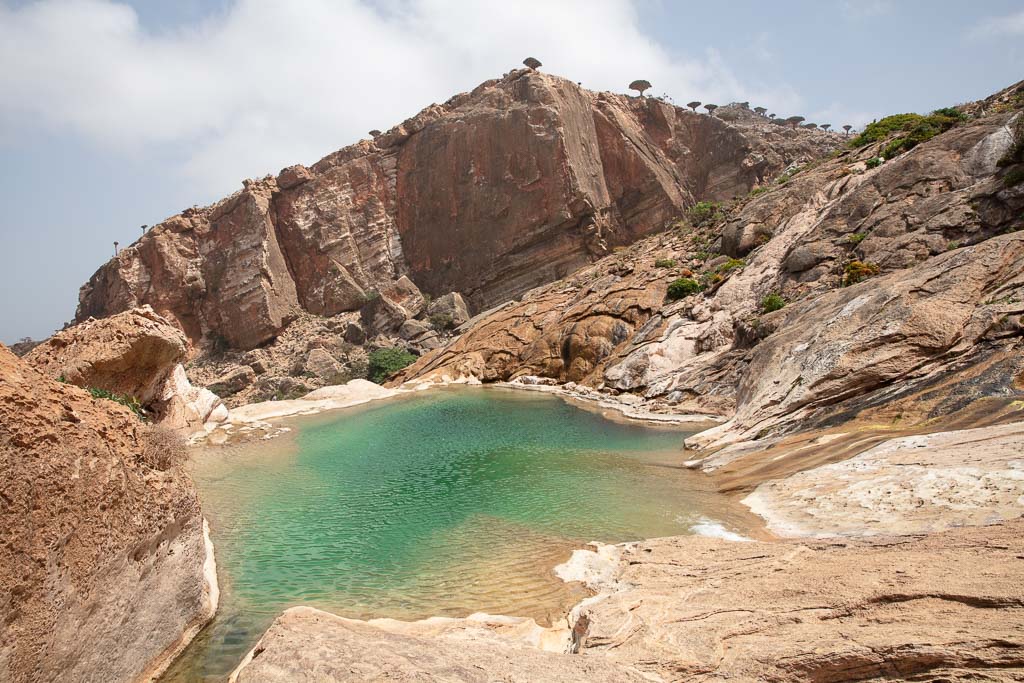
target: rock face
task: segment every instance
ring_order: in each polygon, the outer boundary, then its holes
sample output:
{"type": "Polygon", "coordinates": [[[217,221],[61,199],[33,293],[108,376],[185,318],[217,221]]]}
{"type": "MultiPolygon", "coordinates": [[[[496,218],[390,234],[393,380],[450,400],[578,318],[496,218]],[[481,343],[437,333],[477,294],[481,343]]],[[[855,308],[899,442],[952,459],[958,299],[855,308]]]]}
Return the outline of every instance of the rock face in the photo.
{"type": "Polygon", "coordinates": [[[54,379],[63,377],[66,382],[85,388],[94,387],[137,398],[144,406],[152,403],[158,396],[171,371],[186,358],[188,347],[186,337],[175,327],[148,307],[142,307],[104,319],[85,322],[58,333],[33,349],[25,358],[26,362],[54,379]]]}
{"type": "Polygon", "coordinates": [[[383,291],[404,278],[435,297],[457,290],[478,310],[512,298],[531,288],[564,276],[618,246],[660,229],[697,199],[723,199],[741,195],[793,162],[813,158],[836,146],[838,138],[825,132],[783,129],[740,109],[732,122],[683,110],[652,98],[637,98],[587,91],[564,79],[521,69],[426,110],[383,134],[336,152],[308,168],[293,165],[274,178],[246,182],[244,190],[208,208],[190,209],[159,224],[101,268],[81,290],[77,320],[107,316],[145,303],[175,322],[195,344],[251,350],[275,338],[302,311],[329,317],[361,308],[374,291],[383,291]]]}
{"type": "Polygon", "coordinates": [[[308,680],[359,681],[380,679],[446,681],[747,681],[1018,680],[1024,673],[1024,572],[1019,557],[1024,550],[1024,523],[1018,520],[1004,525],[956,530],[921,538],[811,542],[746,543],[682,535],[576,553],[593,556],[591,586],[600,593],[574,608],[567,628],[546,630],[518,619],[475,615],[467,619],[436,619],[407,623],[389,620],[355,621],[308,608],[293,608],[278,618],[230,680],[240,683],[266,683],[308,680]]]}
{"type": "Polygon", "coordinates": [[[7,681],[137,681],[157,673],[212,615],[217,601],[216,575],[196,492],[180,461],[168,460],[168,444],[124,407],[107,400],[94,400],[80,388],[57,382],[13,356],[4,346],[0,348],[0,546],[0,679],[7,681]]]}
{"type": "Polygon", "coordinates": [[[221,405],[219,398],[208,390],[191,386],[181,363],[185,361],[189,350],[188,342],[182,332],[146,305],[100,320],[91,319],[60,332],[35,348],[25,358],[26,362],[51,377],[85,388],[96,388],[136,399],[163,426],[191,433],[201,429],[221,405]]]}
{"type": "Polygon", "coordinates": [[[531,620],[477,615],[464,619],[439,618],[411,623],[382,619],[369,622],[347,619],[307,607],[289,609],[273,623],[248,659],[231,675],[230,683],[282,683],[307,680],[325,680],[340,683],[385,680],[449,683],[490,683],[497,680],[538,683],[639,683],[646,680],[638,671],[597,658],[571,657],[540,650],[528,643],[544,630],[531,620]]]}
{"type": "Polygon", "coordinates": [[[711,413],[731,419],[686,441],[689,447],[709,449],[756,441],[843,422],[886,404],[902,406],[889,419],[907,415],[923,423],[967,409],[973,401],[992,400],[1003,406],[1022,395],[1019,345],[1024,329],[1024,185],[1007,186],[1002,159],[1017,143],[1019,111],[1003,111],[950,130],[871,170],[864,162],[878,155],[884,141],[816,162],[765,193],[736,202],[717,226],[703,224],[653,236],[474,320],[460,337],[409,367],[399,379],[439,380],[470,376],[488,382],[532,375],[582,383],[611,393],[628,392],[643,395],[648,410],[672,413],[711,413]],[[675,301],[665,298],[669,282],[681,278],[699,280],[704,289],[675,301]],[[787,306],[766,312],[763,302],[774,293],[787,306]],[[916,411],[908,404],[912,395],[930,408],[916,411]],[[948,399],[937,393],[941,381],[948,399]]]}
{"type": "Polygon", "coordinates": [[[834,681],[883,680],[1018,680],[1024,673],[1024,599],[1021,555],[1024,523],[1017,521],[1005,525],[957,530],[915,539],[797,543],[733,543],[687,536],[652,540],[622,548],[610,594],[579,607],[576,616],[588,625],[580,649],[587,658],[606,658],[662,681],[703,680],[834,681]]]}

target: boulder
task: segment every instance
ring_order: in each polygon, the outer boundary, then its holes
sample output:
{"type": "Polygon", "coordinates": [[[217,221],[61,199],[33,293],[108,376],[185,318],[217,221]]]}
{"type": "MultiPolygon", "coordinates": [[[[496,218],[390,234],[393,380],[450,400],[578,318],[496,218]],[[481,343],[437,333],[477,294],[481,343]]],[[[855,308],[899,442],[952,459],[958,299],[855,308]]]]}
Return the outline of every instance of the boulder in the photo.
{"type": "Polygon", "coordinates": [[[404,275],[381,290],[381,295],[403,308],[410,318],[418,316],[424,309],[426,304],[425,299],[417,286],[408,277],[404,275]]]}
{"type": "Polygon", "coordinates": [[[198,498],[174,439],[161,429],[147,426],[125,407],[107,399],[95,399],[77,386],[57,382],[0,347],[0,545],[0,680],[33,683],[53,681],[140,681],[154,678],[214,614],[218,594],[212,548],[206,536],[198,498]]]}
{"type": "Polygon", "coordinates": [[[227,410],[219,395],[207,388],[196,387],[188,380],[183,366],[178,365],[165,383],[160,397],[153,405],[160,426],[177,430],[190,435],[198,434],[208,422],[218,423],[227,418],[227,410]]]}
{"type": "Polygon", "coordinates": [[[164,384],[176,366],[185,359],[188,349],[187,339],[182,332],[147,306],[99,320],[90,320],[62,331],[33,349],[25,358],[26,362],[51,377],[85,388],[98,388],[135,398],[146,407],[161,396],[164,384]]]}
{"type": "Polygon", "coordinates": [[[366,333],[362,325],[355,321],[349,321],[345,326],[343,333],[343,337],[345,341],[351,344],[359,346],[366,342],[366,333]]]}
{"type": "Polygon", "coordinates": [[[460,293],[451,292],[431,301],[427,308],[427,313],[431,320],[443,321],[444,325],[449,328],[456,328],[469,321],[470,317],[468,306],[460,293]]]}
{"type": "Polygon", "coordinates": [[[238,366],[217,378],[215,381],[206,387],[219,397],[226,397],[241,391],[250,385],[256,379],[256,371],[250,366],[238,366]]]}
{"type": "Polygon", "coordinates": [[[419,337],[427,334],[433,331],[427,324],[419,320],[406,320],[400,327],[398,331],[399,337],[405,340],[413,340],[419,337]]]}
{"type": "Polygon", "coordinates": [[[342,373],[344,369],[341,363],[338,362],[330,352],[323,348],[315,348],[310,350],[306,358],[305,365],[305,371],[314,375],[324,380],[332,380],[342,373]]]}

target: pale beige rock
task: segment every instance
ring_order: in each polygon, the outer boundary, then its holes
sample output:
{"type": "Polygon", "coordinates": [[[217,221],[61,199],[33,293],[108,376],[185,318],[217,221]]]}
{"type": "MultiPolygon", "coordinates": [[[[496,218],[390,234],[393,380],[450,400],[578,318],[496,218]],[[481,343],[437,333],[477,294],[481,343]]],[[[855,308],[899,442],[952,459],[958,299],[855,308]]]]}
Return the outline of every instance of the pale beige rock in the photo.
{"type": "Polygon", "coordinates": [[[0,575],[0,680],[24,683],[59,681],[137,682],[155,676],[213,614],[217,601],[216,572],[196,492],[180,460],[128,409],[106,399],[94,399],[79,387],[58,383],[14,357],[4,346],[0,350],[0,575]]]}
{"type": "Polygon", "coordinates": [[[154,405],[160,425],[192,435],[201,430],[209,421],[220,422],[226,418],[226,410],[220,397],[206,388],[193,386],[187,377],[184,369],[181,365],[177,365],[165,383],[161,394],[154,405]]]}
{"type": "Polygon", "coordinates": [[[990,524],[1024,516],[1024,422],[898,438],[884,442],[848,460],[799,472],[782,480],[764,482],[742,501],[767,520],[769,530],[783,536],[832,536],[878,534],[917,534],[943,530],[952,527],[990,524]]]}
{"type": "MultiPolygon", "coordinates": [[[[437,619],[408,623],[389,620],[357,621],[309,608],[299,607],[288,610],[277,619],[229,680],[233,683],[256,683],[316,681],[429,681],[457,683],[516,681],[544,683],[638,682],[647,680],[634,670],[597,659],[560,655],[537,648],[544,631],[531,620],[477,615],[464,619],[437,619]]],[[[567,647],[569,631],[564,628],[557,638],[557,647],[567,647]]]]}
{"type": "Polygon", "coordinates": [[[601,593],[573,609],[570,628],[541,639],[543,631],[527,620],[477,616],[407,623],[384,620],[357,622],[307,608],[294,608],[281,615],[233,675],[233,682],[402,680],[431,681],[703,681],[746,681],[1017,680],[1024,673],[1024,567],[1018,558],[1024,551],[1024,521],[1004,525],[956,530],[926,537],[832,542],[739,543],[690,536],[603,547],[593,561],[573,555],[577,572],[566,576],[585,579],[601,593]]]}
{"type": "Polygon", "coordinates": [[[96,388],[135,398],[143,405],[148,405],[158,398],[166,381],[175,367],[185,359],[188,349],[187,340],[180,330],[147,306],[100,320],[90,320],[57,333],[25,355],[25,361],[54,379],[62,378],[67,382],[85,388],[96,388]]]}
{"type": "Polygon", "coordinates": [[[580,647],[586,658],[606,659],[641,670],[655,681],[746,681],[1017,680],[1024,675],[1024,616],[1024,522],[1016,521],[1004,525],[956,530],[925,537],[834,542],[737,543],[693,537],[657,539],[624,546],[613,592],[588,601],[578,612],[588,625],[580,647]]]}

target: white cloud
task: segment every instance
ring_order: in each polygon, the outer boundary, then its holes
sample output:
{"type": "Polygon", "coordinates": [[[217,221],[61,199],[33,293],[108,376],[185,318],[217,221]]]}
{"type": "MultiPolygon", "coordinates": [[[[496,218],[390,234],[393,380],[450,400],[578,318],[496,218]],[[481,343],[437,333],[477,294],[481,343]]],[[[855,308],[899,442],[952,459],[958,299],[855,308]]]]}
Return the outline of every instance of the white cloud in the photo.
{"type": "Polygon", "coordinates": [[[243,177],[261,175],[298,161],[310,162],[365,135],[372,128],[386,129],[424,107],[518,66],[527,54],[541,58],[546,69],[595,89],[623,91],[628,82],[642,76],[679,102],[748,100],[782,113],[800,110],[801,98],[786,85],[754,86],[741,81],[716,51],[685,59],[676,58],[642,32],[634,6],[626,0],[490,3],[449,0],[395,0],[373,8],[357,0],[238,0],[227,12],[198,24],[163,32],[145,30],[132,8],[109,0],[44,0],[15,8],[0,7],[0,139],[17,138],[19,130],[35,125],[69,131],[122,154],[146,155],[148,150],[172,148],[184,159],[181,172],[211,197],[235,188],[243,177]]]}
{"type": "Polygon", "coordinates": [[[986,18],[971,28],[968,32],[968,38],[975,40],[1002,37],[1024,36],[1024,10],[1004,16],[986,18]]]}

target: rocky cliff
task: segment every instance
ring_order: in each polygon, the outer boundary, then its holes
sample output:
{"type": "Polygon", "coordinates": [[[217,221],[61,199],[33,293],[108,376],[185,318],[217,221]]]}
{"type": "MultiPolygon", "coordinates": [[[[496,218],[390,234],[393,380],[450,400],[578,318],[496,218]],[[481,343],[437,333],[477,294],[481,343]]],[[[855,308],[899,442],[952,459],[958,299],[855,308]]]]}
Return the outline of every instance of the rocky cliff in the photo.
{"type": "Polygon", "coordinates": [[[81,290],[77,320],[106,316],[147,303],[174,322],[197,344],[250,350],[275,338],[301,311],[327,317],[360,308],[374,294],[405,275],[430,296],[461,291],[476,311],[509,300],[534,287],[560,278],[619,247],[663,228],[696,200],[719,200],[740,196],[793,163],[812,159],[837,146],[837,135],[776,125],[740,107],[721,108],[719,117],[697,114],[658,100],[587,91],[562,78],[520,69],[427,109],[392,129],[334,153],[310,167],[292,166],[275,177],[246,182],[243,190],[209,207],[190,209],[159,224],[101,268],[81,290]]]}
{"type": "Polygon", "coordinates": [[[94,399],[83,389],[50,379],[0,347],[0,681],[139,681],[158,673],[213,614],[217,600],[216,574],[196,492],[168,436],[147,427],[127,408],[107,399],[94,399]]]}
{"type": "Polygon", "coordinates": [[[879,155],[893,142],[891,137],[821,159],[781,178],[768,189],[722,207],[719,218],[684,221],[676,230],[653,236],[473,321],[461,336],[408,369],[403,378],[437,379],[471,376],[487,382],[541,376],[559,382],[578,382],[610,395],[626,392],[642,395],[649,409],[670,413],[701,412],[729,418],[725,424],[688,440],[691,447],[716,448],[745,442],[761,448],[794,431],[828,427],[890,407],[902,428],[957,414],[986,399],[988,420],[1021,396],[1021,347],[1024,330],[1024,186],[1018,179],[1024,140],[1024,85],[1003,92],[1003,105],[977,109],[979,114],[882,163],[879,155]],[[669,284],[678,280],[690,286],[669,297],[669,284]]]}

